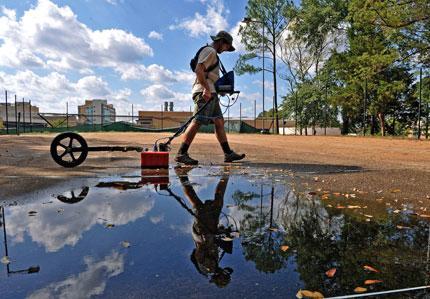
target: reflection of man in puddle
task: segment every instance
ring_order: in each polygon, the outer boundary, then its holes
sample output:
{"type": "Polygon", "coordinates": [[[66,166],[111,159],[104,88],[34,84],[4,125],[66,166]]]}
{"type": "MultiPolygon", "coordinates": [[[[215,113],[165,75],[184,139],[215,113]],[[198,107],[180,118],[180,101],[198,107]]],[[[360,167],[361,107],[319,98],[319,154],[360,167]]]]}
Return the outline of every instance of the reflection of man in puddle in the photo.
{"type": "Polygon", "coordinates": [[[188,173],[192,168],[186,167],[174,168],[177,174],[183,187],[184,192],[192,205],[193,209],[193,215],[195,220],[192,229],[192,235],[196,246],[191,255],[191,260],[199,273],[207,277],[219,287],[224,287],[230,282],[232,270],[230,267],[222,268],[218,265],[225,252],[231,253],[232,249],[232,242],[230,238],[226,240],[225,236],[229,234],[229,229],[224,228],[219,222],[224,200],[224,196],[228,182],[229,174],[225,172],[216,187],[214,199],[202,202],[197,195],[188,178],[188,173]],[[219,247],[223,251],[220,258],[219,253],[219,247]]]}

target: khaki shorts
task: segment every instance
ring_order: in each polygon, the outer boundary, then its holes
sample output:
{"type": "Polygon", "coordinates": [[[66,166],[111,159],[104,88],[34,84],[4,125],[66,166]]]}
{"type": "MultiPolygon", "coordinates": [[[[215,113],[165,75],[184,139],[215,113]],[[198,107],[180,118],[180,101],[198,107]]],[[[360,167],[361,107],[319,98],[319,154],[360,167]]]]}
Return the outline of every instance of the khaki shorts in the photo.
{"type": "Polygon", "coordinates": [[[197,111],[204,105],[206,101],[202,98],[202,93],[194,93],[193,96],[193,100],[195,105],[194,110],[194,115],[196,115],[194,122],[203,125],[207,125],[213,122],[214,119],[223,119],[223,115],[221,109],[218,97],[216,93],[212,93],[212,99],[209,103],[204,110],[197,114],[197,111]]]}

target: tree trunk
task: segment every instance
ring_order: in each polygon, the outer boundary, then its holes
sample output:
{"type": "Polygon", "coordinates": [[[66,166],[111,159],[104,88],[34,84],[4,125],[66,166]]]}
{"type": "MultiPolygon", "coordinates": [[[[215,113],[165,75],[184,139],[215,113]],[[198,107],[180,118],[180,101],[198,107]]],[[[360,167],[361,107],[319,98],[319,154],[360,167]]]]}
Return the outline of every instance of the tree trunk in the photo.
{"type": "Polygon", "coordinates": [[[385,115],[382,113],[378,113],[379,123],[380,121],[381,132],[382,136],[385,136],[386,135],[385,124],[385,115]]]}
{"type": "Polygon", "coordinates": [[[305,136],[309,136],[308,135],[307,125],[305,128],[305,136]]]}
{"type": "Polygon", "coordinates": [[[376,122],[375,117],[373,114],[371,117],[371,135],[374,135],[376,132],[376,122]]]}
{"type": "MultiPolygon", "coordinates": [[[[274,35],[272,36],[273,44],[273,75],[274,95],[274,100],[273,98],[274,104],[275,124],[275,134],[279,134],[279,122],[278,113],[277,94],[277,84],[276,61],[276,39],[274,35]]],[[[275,28],[273,28],[273,32],[275,32],[275,28]]]]}
{"type": "Polygon", "coordinates": [[[347,135],[349,132],[349,118],[346,114],[346,113],[343,112],[342,115],[342,127],[341,134],[343,135],[347,135]]]}

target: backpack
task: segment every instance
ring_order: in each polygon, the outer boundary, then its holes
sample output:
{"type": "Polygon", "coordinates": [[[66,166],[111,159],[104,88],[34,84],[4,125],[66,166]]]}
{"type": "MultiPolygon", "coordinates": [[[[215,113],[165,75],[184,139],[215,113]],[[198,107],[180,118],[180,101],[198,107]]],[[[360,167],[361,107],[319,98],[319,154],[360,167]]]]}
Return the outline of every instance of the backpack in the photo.
{"type": "MultiPolygon", "coordinates": [[[[202,50],[207,47],[211,47],[208,45],[204,45],[206,46],[201,47],[197,52],[195,56],[191,59],[190,64],[190,68],[194,73],[197,66],[198,58],[202,50]]],[[[207,73],[213,70],[219,65],[220,61],[218,55],[215,56],[217,56],[217,60],[215,64],[207,68],[206,71],[207,73]]]]}

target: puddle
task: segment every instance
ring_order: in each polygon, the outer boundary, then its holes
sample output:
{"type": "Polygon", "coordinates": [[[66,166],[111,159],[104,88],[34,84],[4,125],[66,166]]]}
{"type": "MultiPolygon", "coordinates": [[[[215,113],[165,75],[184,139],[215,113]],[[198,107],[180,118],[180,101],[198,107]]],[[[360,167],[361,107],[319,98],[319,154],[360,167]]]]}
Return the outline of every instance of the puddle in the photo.
{"type": "MultiPolygon", "coordinates": [[[[43,192],[24,204],[2,206],[3,257],[0,283],[2,298],[84,298],[100,296],[104,298],[229,297],[267,297],[294,298],[300,289],[320,292],[326,297],[353,294],[357,287],[366,288],[366,293],[428,285],[430,230],[429,221],[405,210],[395,212],[381,203],[360,207],[344,202],[344,208],[339,208],[339,203],[329,200],[320,200],[318,196],[300,189],[289,172],[249,168],[204,167],[173,169],[161,175],[150,172],[135,172],[122,176],[88,179],[85,186],[72,182],[73,190],[52,191],[52,197],[43,192]]],[[[425,298],[425,289],[411,293],[394,294],[392,298],[412,297],[425,298]]]]}

